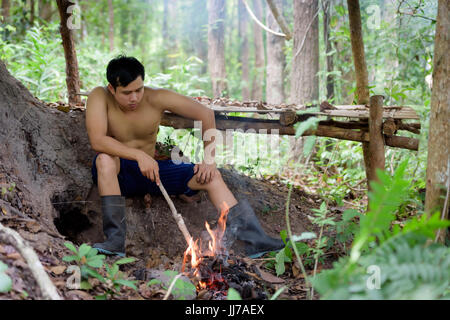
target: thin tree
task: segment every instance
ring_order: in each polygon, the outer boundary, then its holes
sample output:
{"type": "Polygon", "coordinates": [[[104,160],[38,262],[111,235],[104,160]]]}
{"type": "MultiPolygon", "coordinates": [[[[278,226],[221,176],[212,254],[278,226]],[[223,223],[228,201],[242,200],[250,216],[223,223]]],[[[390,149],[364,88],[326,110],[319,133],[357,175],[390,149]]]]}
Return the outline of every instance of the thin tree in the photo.
{"type": "Polygon", "coordinates": [[[73,27],[72,21],[70,20],[69,7],[74,4],[67,0],[57,0],[58,7],[61,21],[60,27],[60,31],[62,39],[62,43],[64,50],[66,65],[66,82],[68,90],[68,99],[70,104],[82,103],[79,95],[76,94],[80,92],[80,82],[78,64],[75,46],[71,28],[73,27]]]}
{"type": "Polygon", "coordinates": [[[330,0],[322,1],[323,17],[323,35],[326,53],[326,68],[327,72],[326,79],[327,99],[332,99],[334,96],[334,78],[330,73],[333,71],[334,67],[333,55],[331,54],[332,48],[332,43],[330,40],[330,20],[331,14],[330,16],[331,11],[330,0]]]}
{"type": "MultiPolygon", "coordinates": [[[[267,33],[267,66],[266,73],[267,71],[266,84],[266,101],[271,104],[280,104],[285,102],[284,83],[285,71],[284,73],[285,61],[284,47],[285,45],[285,38],[271,33],[267,33]]],[[[279,26],[275,19],[271,10],[267,10],[267,24],[269,28],[276,31],[280,30],[279,26]]],[[[273,4],[282,9],[282,0],[275,0],[273,4]]]]}
{"type": "Polygon", "coordinates": [[[294,1],[294,29],[293,36],[294,40],[291,79],[290,103],[301,104],[309,103],[318,99],[319,89],[319,80],[317,74],[319,70],[319,65],[318,10],[318,0],[306,0],[304,1],[294,1]]]}
{"type": "Polygon", "coordinates": [[[109,48],[110,52],[114,51],[114,9],[112,0],[108,0],[108,4],[109,22],[109,48]]]}
{"type": "MultiPolygon", "coordinates": [[[[263,36],[262,29],[258,26],[256,22],[253,22],[254,45],[255,55],[255,69],[254,76],[252,84],[252,95],[251,93],[252,100],[256,100],[260,101],[263,100],[263,85],[264,77],[265,57],[263,36]]],[[[257,18],[261,20],[263,15],[263,10],[261,0],[253,0],[254,13],[257,18]]]]}
{"type": "Polygon", "coordinates": [[[225,2],[224,0],[208,0],[208,62],[210,75],[212,82],[212,93],[214,98],[220,97],[227,88],[226,82],[225,55],[224,28],[224,22],[226,17],[225,2]]]}
{"type": "MultiPolygon", "coordinates": [[[[369,102],[368,73],[365,59],[365,55],[362,31],[360,8],[359,1],[357,0],[347,0],[349,16],[350,31],[352,51],[354,65],[356,78],[356,96],[358,104],[367,105],[369,102]]],[[[372,170],[371,168],[369,144],[368,142],[363,142],[362,144],[368,188],[370,189],[370,181],[375,179],[376,177],[372,176],[372,170]]]]}
{"type": "Polygon", "coordinates": [[[10,13],[10,0],[2,0],[2,11],[1,13],[4,18],[5,22],[7,22],[9,21],[10,13]]]}
{"type": "MultiPolygon", "coordinates": [[[[449,125],[450,113],[450,96],[449,79],[450,57],[449,53],[450,3],[446,0],[439,0],[438,4],[438,8],[433,62],[434,66],[433,73],[433,84],[431,100],[431,107],[429,128],[428,151],[426,182],[426,191],[425,208],[429,215],[438,210],[442,213],[440,218],[445,219],[449,218],[450,163],[450,129],[449,125]]],[[[436,236],[436,240],[443,243],[445,239],[445,230],[439,230],[436,236]]]]}
{"type": "MultiPolygon", "coordinates": [[[[292,67],[290,79],[291,86],[290,90],[289,103],[305,106],[304,105],[318,100],[319,96],[319,80],[318,76],[319,68],[319,36],[318,11],[319,9],[317,0],[306,0],[293,2],[294,15],[293,50],[292,67]]],[[[299,159],[303,152],[303,138],[295,139],[293,155],[294,160],[299,159]]]]}
{"type": "Polygon", "coordinates": [[[240,50],[240,56],[242,79],[242,84],[241,89],[242,97],[242,101],[247,101],[250,99],[250,95],[249,54],[248,28],[248,15],[245,7],[242,1],[243,0],[239,0],[238,11],[239,20],[238,24],[239,28],[240,50]]]}

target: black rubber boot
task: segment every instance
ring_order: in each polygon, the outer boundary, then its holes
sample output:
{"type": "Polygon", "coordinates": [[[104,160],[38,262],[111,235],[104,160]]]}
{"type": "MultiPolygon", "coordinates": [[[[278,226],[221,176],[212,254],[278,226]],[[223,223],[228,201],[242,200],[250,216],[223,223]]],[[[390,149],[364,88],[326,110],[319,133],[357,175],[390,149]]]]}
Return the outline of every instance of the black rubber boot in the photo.
{"type": "Polygon", "coordinates": [[[116,195],[109,196],[102,196],[101,199],[103,219],[103,231],[106,237],[106,241],[103,243],[95,243],[92,247],[97,249],[101,253],[111,255],[125,256],[126,221],[125,220],[125,197],[116,195]]]}
{"type": "Polygon", "coordinates": [[[245,242],[245,252],[248,256],[255,257],[259,256],[267,252],[274,251],[284,248],[285,246],[284,242],[280,239],[276,239],[271,237],[266,234],[247,199],[240,199],[238,203],[230,209],[228,214],[225,235],[225,244],[229,249],[236,239],[245,242]]]}

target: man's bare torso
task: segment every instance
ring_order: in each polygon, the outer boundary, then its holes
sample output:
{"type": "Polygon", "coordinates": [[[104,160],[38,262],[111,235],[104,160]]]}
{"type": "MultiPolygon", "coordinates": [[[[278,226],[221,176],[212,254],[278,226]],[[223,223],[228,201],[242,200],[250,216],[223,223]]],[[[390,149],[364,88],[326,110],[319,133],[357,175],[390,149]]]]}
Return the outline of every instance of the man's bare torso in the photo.
{"type": "Polygon", "coordinates": [[[155,151],[155,146],[162,113],[162,109],[151,103],[151,99],[154,89],[144,87],[144,95],[136,110],[124,112],[119,106],[107,88],[104,88],[107,104],[107,118],[108,124],[107,135],[114,138],[120,142],[131,148],[135,148],[141,150],[154,157],[155,151]]]}

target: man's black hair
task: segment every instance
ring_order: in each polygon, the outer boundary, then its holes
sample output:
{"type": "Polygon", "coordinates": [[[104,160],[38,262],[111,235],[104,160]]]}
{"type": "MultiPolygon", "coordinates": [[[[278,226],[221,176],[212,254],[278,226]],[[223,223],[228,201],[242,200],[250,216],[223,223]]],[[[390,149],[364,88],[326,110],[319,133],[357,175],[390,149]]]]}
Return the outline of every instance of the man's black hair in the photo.
{"type": "Polygon", "coordinates": [[[132,57],[128,57],[123,55],[119,55],[119,56],[113,59],[108,63],[106,75],[108,81],[113,87],[115,91],[118,86],[126,87],[130,83],[138,78],[138,76],[141,76],[143,81],[145,76],[145,71],[144,67],[136,58],[132,57]]]}

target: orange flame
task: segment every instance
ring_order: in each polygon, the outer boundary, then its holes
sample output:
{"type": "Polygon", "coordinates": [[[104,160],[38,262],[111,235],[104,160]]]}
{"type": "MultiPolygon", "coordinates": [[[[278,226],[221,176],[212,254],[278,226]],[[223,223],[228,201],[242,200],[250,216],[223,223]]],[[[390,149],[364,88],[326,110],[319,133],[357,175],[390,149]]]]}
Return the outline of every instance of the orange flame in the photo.
{"type": "Polygon", "coordinates": [[[227,216],[229,211],[229,206],[223,201],[223,208],[220,215],[216,229],[212,230],[208,222],[205,222],[205,226],[208,232],[212,239],[208,242],[208,252],[202,252],[201,246],[201,242],[199,243],[199,239],[195,240],[191,239],[189,245],[184,254],[183,262],[182,267],[182,271],[184,273],[185,265],[190,255],[191,268],[195,270],[194,275],[198,276],[198,267],[202,261],[204,256],[215,256],[218,254],[222,253],[224,249],[222,239],[225,233],[226,227],[227,216]]]}

